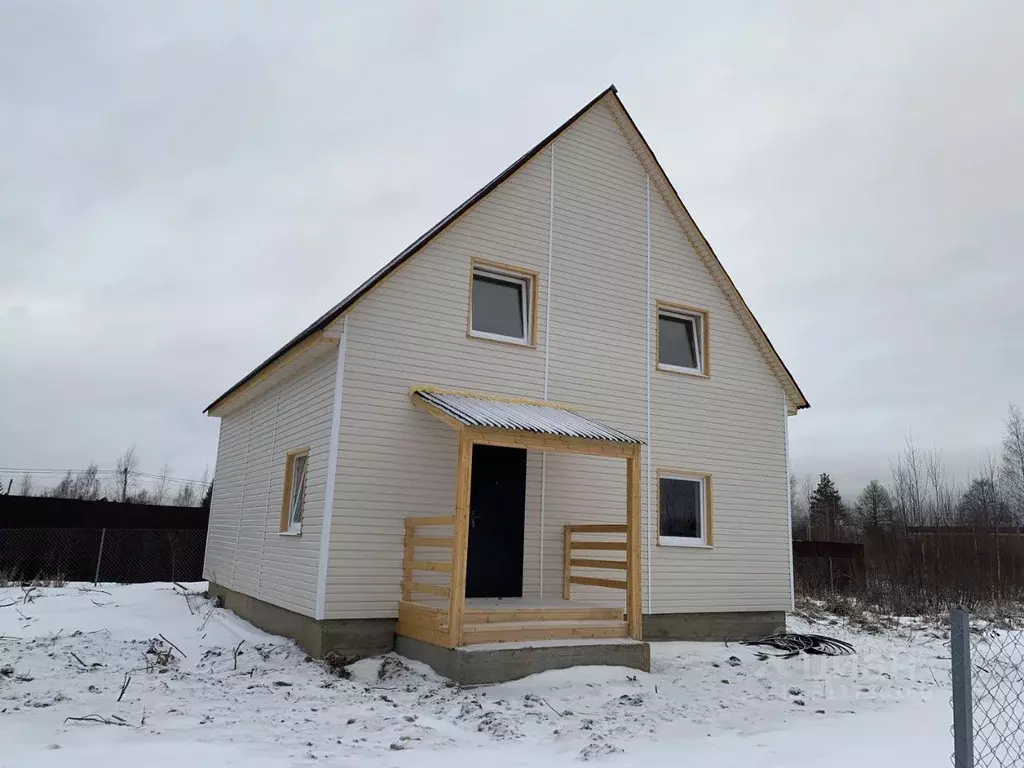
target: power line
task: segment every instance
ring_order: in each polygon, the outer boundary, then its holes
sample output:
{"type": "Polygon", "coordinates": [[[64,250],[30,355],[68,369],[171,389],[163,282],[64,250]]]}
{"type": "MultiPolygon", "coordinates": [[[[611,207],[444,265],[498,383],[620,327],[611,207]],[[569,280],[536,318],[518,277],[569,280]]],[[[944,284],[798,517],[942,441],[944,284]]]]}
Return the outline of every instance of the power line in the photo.
{"type": "MultiPolygon", "coordinates": [[[[55,474],[64,474],[68,472],[83,472],[87,469],[57,469],[35,468],[26,468],[0,467],[0,471],[5,472],[35,473],[42,474],[48,473],[55,474]]],[[[96,469],[97,473],[116,473],[117,470],[96,469]]]]}
{"type": "MultiPolygon", "coordinates": [[[[43,474],[64,475],[68,473],[79,474],[92,471],[92,468],[80,469],[22,468],[0,467],[0,473],[43,474]]],[[[172,482],[200,485],[208,485],[209,481],[181,478],[137,471],[130,473],[135,476],[158,480],[163,479],[172,482]]],[[[95,468],[95,472],[99,475],[117,475],[122,474],[123,470],[95,468]]]]}

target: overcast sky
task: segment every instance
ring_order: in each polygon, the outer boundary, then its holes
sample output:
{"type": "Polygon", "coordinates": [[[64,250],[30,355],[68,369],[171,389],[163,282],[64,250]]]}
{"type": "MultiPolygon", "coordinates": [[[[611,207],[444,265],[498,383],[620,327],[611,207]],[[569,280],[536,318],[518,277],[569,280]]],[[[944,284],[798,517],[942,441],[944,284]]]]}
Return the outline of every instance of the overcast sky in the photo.
{"type": "Polygon", "coordinates": [[[1014,2],[828,3],[668,3],[646,7],[604,3],[447,3],[66,2],[7,0],[0,4],[0,467],[109,467],[125,446],[136,443],[147,472],[169,463],[177,477],[198,477],[215,459],[218,422],[201,414],[208,403],[610,83],[614,83],[698,222],[813,405],[790,422],[792,468],[799,475],[829,470],[848,494],[873,475],[888,480],[890,461],[910,431],[923,447],[937,447],[961,479],[997,444],[1008,402],[1024,403],[1024,91],[1024,4],[1014,2]]]}

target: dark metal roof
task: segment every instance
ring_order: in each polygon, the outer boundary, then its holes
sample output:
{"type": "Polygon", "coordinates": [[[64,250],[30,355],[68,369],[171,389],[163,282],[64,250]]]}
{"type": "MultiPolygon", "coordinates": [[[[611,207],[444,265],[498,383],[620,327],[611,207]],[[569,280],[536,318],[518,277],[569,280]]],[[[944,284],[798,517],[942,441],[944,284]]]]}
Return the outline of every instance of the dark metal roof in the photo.
{"type": "Polygon", "coordinates": [[[435,407],[467,426],[517,430],[549,435],[600,440],[620,443],[639,444],[643,442],[620,431],[587,418],[563,407],[538,403],[518,402],[459,393],[449,393],[426,390],[416,390],[414,396],[435,407]]]}

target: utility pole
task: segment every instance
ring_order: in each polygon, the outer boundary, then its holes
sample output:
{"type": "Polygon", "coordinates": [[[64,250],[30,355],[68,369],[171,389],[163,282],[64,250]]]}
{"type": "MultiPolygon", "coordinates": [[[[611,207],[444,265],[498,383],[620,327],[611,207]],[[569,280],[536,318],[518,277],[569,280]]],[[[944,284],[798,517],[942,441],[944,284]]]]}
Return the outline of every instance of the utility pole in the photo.
{"type": "Polygon", "coordinates": [[[123,470],[122,497],[122,503],[127,501],[127,497],[128,478],[129,470],[128,465],[123,470]]]}

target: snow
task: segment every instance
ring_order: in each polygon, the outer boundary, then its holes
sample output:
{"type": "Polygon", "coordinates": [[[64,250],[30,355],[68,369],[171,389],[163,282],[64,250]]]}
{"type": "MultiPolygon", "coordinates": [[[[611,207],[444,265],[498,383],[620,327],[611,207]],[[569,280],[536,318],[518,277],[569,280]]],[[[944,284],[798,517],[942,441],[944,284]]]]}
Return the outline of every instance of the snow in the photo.
{"type": "Polygon", "coordinates": [[[263,632],[197,594],[188,597],[170,584],[36,589],[26,599],[21,588],[0,589],[0,753],[0,768],[242,766],[260,768],[321,765],[437,768],[470,763],[504,766],[571,765],[591,759],[610,766],[766,766],[908,768],[948,764],[951,745],[947,638],[927,625],[905,621],[899,630],[871,635],[832,618],[833,625],[790,617],[790,629],[826,634],[852,642],[859,652],[851,657],[758,660],[754,648],[718,643],[652,643],[652,673],[609,667],[584,667],[544,673],[501,685],[460,688],[438,677],[425,666],[391,655],[355,663],[347,680],[307,656],[292,642],[263,632]],[[92,713],[114,723],[64,721],[92,713]],[[121,701],[117,700],[127,673],[131,676],[121,701]]]}

